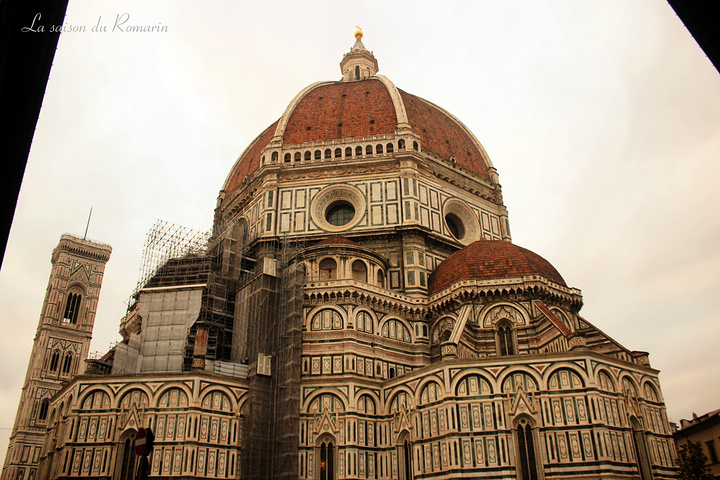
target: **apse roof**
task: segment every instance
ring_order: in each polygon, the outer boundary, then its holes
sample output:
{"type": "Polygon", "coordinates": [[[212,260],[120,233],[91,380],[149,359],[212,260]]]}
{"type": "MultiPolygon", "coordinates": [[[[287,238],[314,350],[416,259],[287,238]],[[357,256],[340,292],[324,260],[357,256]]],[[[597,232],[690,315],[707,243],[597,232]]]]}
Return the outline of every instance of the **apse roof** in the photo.
{"type": "Polygon", "coordinates": [[[540,275],[551,281],[563,286],[567,286],[563,278],[548,261],[531,251],[506,241],[496,240],[480,240],[469,245],[454,254],[442,262],[429,277],[429,287],[430,293],[438,292],[458,282],[466,280],[488,280],[506,278],[513,278],[532,275],[540,275]]]}

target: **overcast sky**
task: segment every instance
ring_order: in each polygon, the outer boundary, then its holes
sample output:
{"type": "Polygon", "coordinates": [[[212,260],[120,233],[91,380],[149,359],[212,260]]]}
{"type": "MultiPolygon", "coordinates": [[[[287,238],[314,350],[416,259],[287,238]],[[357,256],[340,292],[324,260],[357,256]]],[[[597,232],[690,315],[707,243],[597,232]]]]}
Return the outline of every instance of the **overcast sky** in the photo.
{"type": "Polygon", "coordinates": [[[660,0],[403,2],[300,2],[188,1],[134,1],[72,0],[65,23],[87,31],[62,33],[32,148],[0,277],[0,309],[3,335],[0,366],[0,458],[4,457],[49,276],[51,252],[65,231],[83,236],[89,210],[94,209],[87,237],[111,244],[114,250],[106,270],[91,350],[104,352],[119,338],[118,327],[138,278],[145,234],[158,219],[200,230],[210,229],[217,195],[231,166],[250,141],[279,117],[296,93],[312,82],[340,79],[339,61],[352,45],[355,25],[363,27],[365,47],[375,52],[381,71],[400,88],[446,108],[472,130],[488,152],[499,173],[515,243],[541,254],[557,268],[569,285],[584,291],[583,316],[629,349],[650,352],[651,365],[661,370],[660,379],[671,422],[720,407],[720,312],[717,289],[720,278],[720,76],[669,6],[660,0]],[[167,26],[167,32],[141,33],[113,30],[126,13],[126,25],[167,26]],[[95,25],[106,26],[106,32],[92,32],[95,25]]]}

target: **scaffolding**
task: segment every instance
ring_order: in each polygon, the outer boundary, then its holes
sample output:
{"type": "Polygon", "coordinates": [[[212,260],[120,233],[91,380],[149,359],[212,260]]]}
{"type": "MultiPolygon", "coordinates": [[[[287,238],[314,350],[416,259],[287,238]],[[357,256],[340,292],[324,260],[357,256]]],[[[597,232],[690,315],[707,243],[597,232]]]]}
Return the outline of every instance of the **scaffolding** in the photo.
{"type": "Polygon", "coordinates": [[[208,243],[210,236],[210,231],[200,231],[177,225],[158,219],[151,229],[146,235],[139,278],[133,297],[134,299],[140,290],[150,285],[153,278],[161,287],[165,284],[187,284],[188,279],[183,280],[183,276],[196,278],[200,270],[204,268],[198,265],[207,254],[208,243]],[[163,274],[172,278],[162,279],[163,274]]]}

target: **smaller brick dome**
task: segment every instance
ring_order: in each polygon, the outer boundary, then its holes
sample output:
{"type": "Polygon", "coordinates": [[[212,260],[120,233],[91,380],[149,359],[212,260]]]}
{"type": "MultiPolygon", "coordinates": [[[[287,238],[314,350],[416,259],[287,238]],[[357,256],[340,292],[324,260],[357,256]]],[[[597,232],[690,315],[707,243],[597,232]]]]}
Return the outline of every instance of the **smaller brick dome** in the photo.
{"type": "Polygon", "coordinates": [[[429,277],[429,287],[430,293],[436,293],[459,281],[468,280],[486,280],[538,275],[563,286],[567,286],[563,278],[549,262],[533,252],[506,241],[494,240],[480,240],[469,245],[454,254],[441,263],[429,277]]]}

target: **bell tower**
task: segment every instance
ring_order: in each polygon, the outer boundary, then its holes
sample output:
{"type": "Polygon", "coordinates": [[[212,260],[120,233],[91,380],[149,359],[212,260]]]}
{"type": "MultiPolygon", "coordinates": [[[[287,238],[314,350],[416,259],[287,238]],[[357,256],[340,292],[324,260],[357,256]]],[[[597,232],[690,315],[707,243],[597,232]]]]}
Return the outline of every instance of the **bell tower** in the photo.
{"type": "Polygon", "coordinates": [[[105,267],[112,251],[111,246],[64,233],[52,254],[50,276],[17,412],[2,473],[2,479],[27,480],[36,478],[39,457],[48,421],[52,415],[63,414],[50,410],[50,400],[71,378],[84,372],[90,345],[99,295],[105,267]]]}

